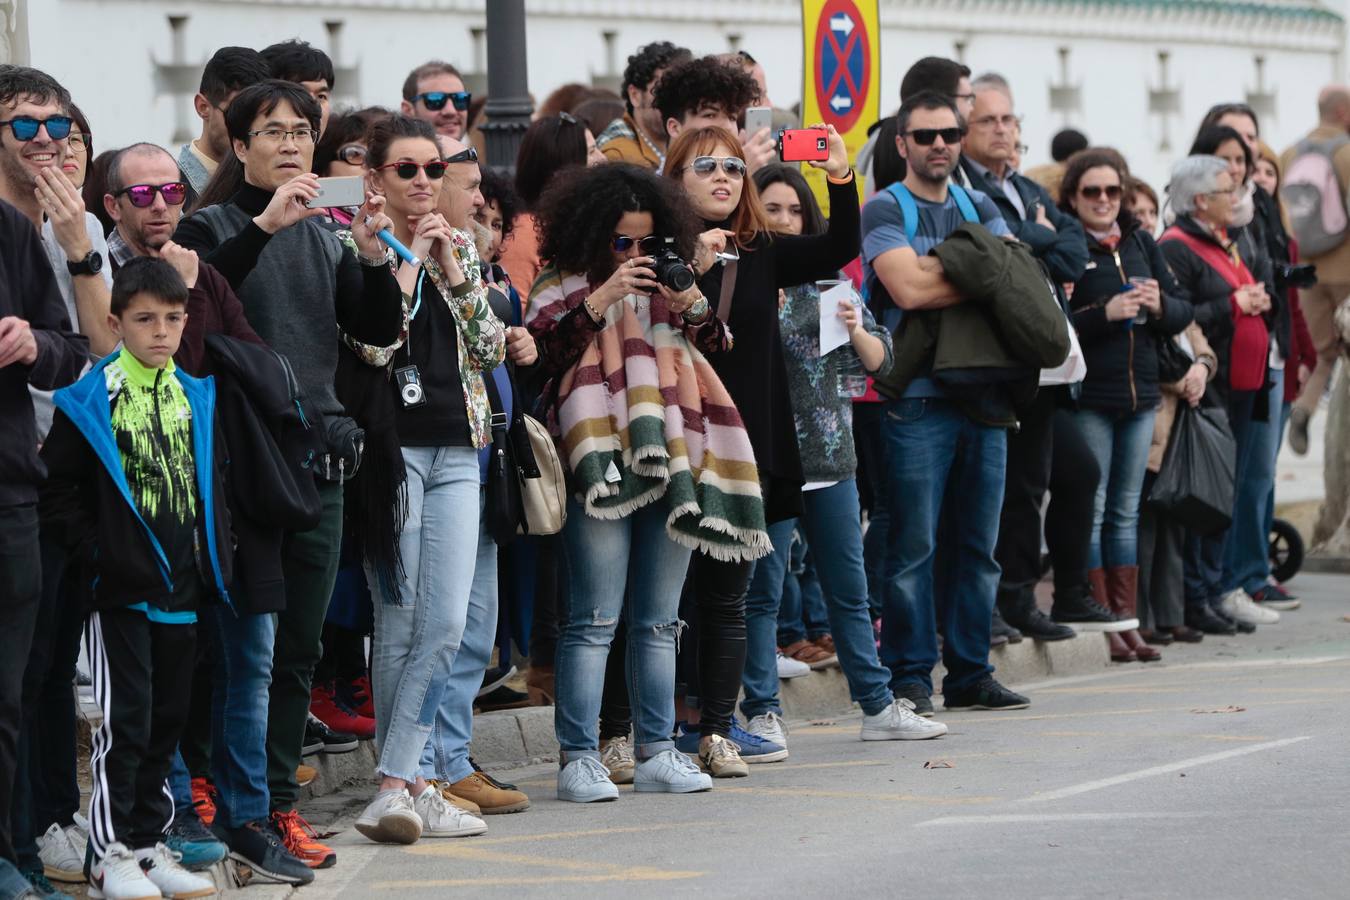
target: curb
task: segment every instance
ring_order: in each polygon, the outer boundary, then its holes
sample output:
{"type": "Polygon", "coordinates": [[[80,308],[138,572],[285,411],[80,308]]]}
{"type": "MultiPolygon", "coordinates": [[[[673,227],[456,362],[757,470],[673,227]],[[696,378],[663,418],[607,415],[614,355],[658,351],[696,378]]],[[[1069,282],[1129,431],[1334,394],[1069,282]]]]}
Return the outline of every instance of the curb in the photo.
{"type": "Polygon", "coordinates": [[[1350,574],[1350,558],[1340,557],[1322,557],[1311,555],[1306,557],[1300,571],[1312,573],[1350,574]]]}

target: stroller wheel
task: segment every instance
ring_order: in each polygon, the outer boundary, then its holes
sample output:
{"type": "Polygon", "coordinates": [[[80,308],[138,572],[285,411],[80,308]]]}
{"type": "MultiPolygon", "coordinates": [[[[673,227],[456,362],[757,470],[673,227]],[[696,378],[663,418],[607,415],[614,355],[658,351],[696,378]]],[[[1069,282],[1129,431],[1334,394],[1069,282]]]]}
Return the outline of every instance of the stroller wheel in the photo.
{"type": "Polygon", "coordinates": [[[1272,574],[1276,580],[1282,583],[1289,581],[1300,569],[1304,560],[1305,549],[1303,539],[1295,527],[1286,520],[1274,518],[1269,538],[1269,557],[1272,574]]]}

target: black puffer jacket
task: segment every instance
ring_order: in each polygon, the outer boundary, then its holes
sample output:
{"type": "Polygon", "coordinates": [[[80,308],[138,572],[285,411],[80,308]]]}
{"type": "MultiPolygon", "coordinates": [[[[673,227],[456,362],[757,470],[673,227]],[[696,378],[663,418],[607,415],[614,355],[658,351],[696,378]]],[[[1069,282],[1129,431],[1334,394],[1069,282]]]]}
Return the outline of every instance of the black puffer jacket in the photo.
{"type": "Polygon", "coordinates": [[[1075,284],[1070,304],[1072,320],[1078,333],[1088,371],[1078,400],[1081,407],[1112,412],[1135,412],[1156,407],[1161,395],[1158,383],[1157,341],[1179,333],[1193,318],[1185,294],[1172,275],[1159,248],[1134,217],[1125,212],[1120,221],[1122,236],[1118,248],[1112,251],[1088,234],[1089,261],[1087,270],[1075,284]],[[1108,321],[1104,307],[1127,285],[1129,276],[1151,277],[1159,281],[1162,303],[1161,314],[1139,327],[1123,321],[1108,321]]]}

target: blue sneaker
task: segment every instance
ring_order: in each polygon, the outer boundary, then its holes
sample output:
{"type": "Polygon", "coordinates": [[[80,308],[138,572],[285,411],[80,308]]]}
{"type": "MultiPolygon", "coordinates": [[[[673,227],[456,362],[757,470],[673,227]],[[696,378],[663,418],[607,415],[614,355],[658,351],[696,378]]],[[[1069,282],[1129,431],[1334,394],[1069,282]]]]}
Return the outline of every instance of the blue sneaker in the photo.
{"type": "Polygon", "coordinates": [[[777,762],[786,759],[789,754],[785,747],[744,730],[733,715],[731,723],[729,739],[738,746],[741,758],[748,764],[777,762]]]}
{"type": "Polygon", "coordinates": [[[171,850],[181,855],[180,865],[189,871],[202,871],[223,860],[228,852],[227,846],[218,840],[202,823],[194,808],[188,807],[178,811],[164,838],[164,844],[171,850]]]}
{"type": "Polygon", "coordinates": [[[687,723],[681,721],[676,723],[675,733],[673,737],[676,747],[680,752],[696,757],[699,752],[700,732],[696,729],[690,731],[687,723]]]}

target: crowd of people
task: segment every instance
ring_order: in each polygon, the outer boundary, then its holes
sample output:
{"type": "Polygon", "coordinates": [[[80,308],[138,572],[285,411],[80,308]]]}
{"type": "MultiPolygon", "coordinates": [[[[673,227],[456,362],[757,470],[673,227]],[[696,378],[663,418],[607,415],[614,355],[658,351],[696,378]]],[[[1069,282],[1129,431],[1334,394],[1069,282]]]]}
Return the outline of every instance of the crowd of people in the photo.
{"type": "Polygon", "coordinates": [[[223,47],[207,63],[195,101],[201,135],[176,150],[145,142],[95,152],[92,122],[50,73],[0,65],[0,792],[0,899],[64,896],[57,885],[87,882],[94,898],[208,897],[216,886],[200,872],[229,856],[265,881],[306,885],[338,858],[296,807],[315,771],[301,760],[376,742],[376,778],[355,830],[381,844],[484,834],[488,816],[528,809],[527,794],[480,769],[470,755],[475,710],[554,705],[559,800],[615,801],[620,783],[640,792],[696,793],[789,756],[780,682],[837,665],[862,713],[862,741],[938,739],[935,687],[946,711],[1026,709],[1031,700],[997,681],[990,648],[1024,640],[1105,639],[1114,662],[1156,661],[1168,644],[1256,630],[1300,604],[1272,575],[1267,551],[1277,454],[1287,424],[1298,452],[1340,350],[1332,315],[1350,290],[1344,192],[1350,184],[1350,89],[1325,89],[1316,130],[1280,157],[1261,141],[1257,113],[1241,103],[1213,107],[1161,195],[1134,176],[1122,155],[1071,130],[1055,136],[1052,163],[1022,174],[1021,120],[1007,79],[931,56],[906,71],[898,111],[882,119],[855,161],[832,126],[819,125],[827,211],[796,165],[780,162],[774,128],[744,129],[746,109],[769,107],[763,68],[749,53],[702,57],[663,41],[630,56],[619,95],[570,84],[542,101],[510,173],[481,165],[483,107],[452,64],[432,60],[409,73],[396,106],[331,110],[335,68],[323,52],[294,39],[262,49],[223,47]],[[82,815],[74,690],[81,647],[102,717],[90,740],[88,810],[82,815]],[[1206,437],[1220,464],[1188,472],[1177,444],[1206,437]],[[1045,547],[1054,604],[1037,604],[1045,547]]]}

